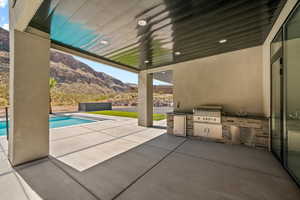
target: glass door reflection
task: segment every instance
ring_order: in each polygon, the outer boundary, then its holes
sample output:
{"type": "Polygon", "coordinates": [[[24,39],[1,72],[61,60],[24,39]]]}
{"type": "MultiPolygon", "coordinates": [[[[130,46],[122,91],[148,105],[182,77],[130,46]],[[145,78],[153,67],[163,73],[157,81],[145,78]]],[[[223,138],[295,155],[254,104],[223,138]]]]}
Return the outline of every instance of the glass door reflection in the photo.
{"type": "Polygon", "coordinates": [[[277,157],[281,160],[282,160],[282,112],[282,82],[281,69],[282,71],[281,64],[281,58],[278,58],[272,65],[272,99],[271,106],[272,104],[271,123],[271,132],[272,142],[271,147],[272,145],[272,150],[277,157]]]}
{"type": "Polygon", "coordinates": [[[286,73],[285,77],[286,81],[286,124],[287,142],[287,146],[285,150],[286,156],[286,161],[287,167],[289,171],[300,184],[300,58],[299,54],[300,50],[300,8],[298,7],[294,13],[290,18],[287,23],[285,29],[285,40],[284,53],[285,57],[286,73]]]}
{"type": "Polygon", "coordinates": [[[283,29],[280,30],[275,37],[271,44],[271,64],[272,62],[271,69],[271,144],[272,152],[276,155],[279,160],[283,161],[283,74],[282,76],[283,68],[282,62],[283,50],[283,29]]]}

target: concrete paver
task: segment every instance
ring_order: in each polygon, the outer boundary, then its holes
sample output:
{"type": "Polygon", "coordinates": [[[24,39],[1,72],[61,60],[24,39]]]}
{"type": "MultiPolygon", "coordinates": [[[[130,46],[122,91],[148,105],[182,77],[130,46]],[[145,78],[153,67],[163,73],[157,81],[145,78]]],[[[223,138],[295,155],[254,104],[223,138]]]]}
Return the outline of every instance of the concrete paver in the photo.
{"type": "MultiPolygon", "coordinates": [[[[107,200],[112,199],[136,200],[159,199],[165,200],[198,199],[214,200],[222,199],[261,200],[296,200],[300,199],[300,191],[271,153],[253,149],[238,145],[226,145],[172,136],[165,134],[165,129],[157,128],[146,128],[137,126],[137,120],[128,118],[100,116],[103,121],[71,127],[51,129],[50,144],[51,155],[49,158],[29,163],[15,168],[11,167],[7,159],[7,142],[5,137],[0,137],[0,199],[35,200],[48,199],[52,200],[101,199],[107,200]]],[[[165,120],[155,123],[161,127],[165,125],[165,120]]],[[[90,115],[96,119],[97,115],[90,115]]]]}

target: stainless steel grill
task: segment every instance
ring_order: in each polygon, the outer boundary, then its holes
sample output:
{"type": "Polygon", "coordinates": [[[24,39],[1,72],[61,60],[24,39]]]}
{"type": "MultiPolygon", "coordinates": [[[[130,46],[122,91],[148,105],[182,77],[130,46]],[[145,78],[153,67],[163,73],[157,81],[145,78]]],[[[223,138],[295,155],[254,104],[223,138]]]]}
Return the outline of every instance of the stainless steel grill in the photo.
{"type": "Polygon", "coordinates": [[[222,107],[218,106],[203,106],[193,109],[193,129],[194,127],[193,135],[195,136],[199,136],[207,138],[218,139],[222,139],[222,132],[221,115],[222,107]]]}

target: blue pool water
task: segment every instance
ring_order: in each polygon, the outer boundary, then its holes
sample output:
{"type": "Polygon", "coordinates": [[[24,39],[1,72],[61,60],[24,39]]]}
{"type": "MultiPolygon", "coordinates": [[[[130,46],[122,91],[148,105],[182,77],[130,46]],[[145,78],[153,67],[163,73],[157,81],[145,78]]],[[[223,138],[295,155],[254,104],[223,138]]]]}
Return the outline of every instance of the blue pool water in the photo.
{"type": "MultiPolygon", "coordinates": [[[[51,128],[55,128],[69,126],[82,124],[87,123],[96,122],[93,120],[91,120],[74,117],[68,116],[57,116],[55,117],[51,117],[49,120],[49,127],[51,128]]],[[[0,121],[0,136],[2,136],[6,135],[6,122],[4,121],[0,121]]]]}

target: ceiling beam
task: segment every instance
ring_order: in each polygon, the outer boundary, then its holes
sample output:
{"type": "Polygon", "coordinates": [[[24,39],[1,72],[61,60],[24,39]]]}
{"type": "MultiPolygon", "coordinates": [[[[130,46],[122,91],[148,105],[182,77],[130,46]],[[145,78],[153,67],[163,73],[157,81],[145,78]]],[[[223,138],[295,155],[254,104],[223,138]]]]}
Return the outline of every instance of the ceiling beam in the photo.
{"type": "Polygon", "coordinates": [[[25,31],[29,24],[31,20],[44,0],[25,0],[27,1],[21,0],[12,0],[14,1],[9,1],[10,11],[10,27],[11,27],[16,30],[23,31],[21,32],[25,31]]]}

